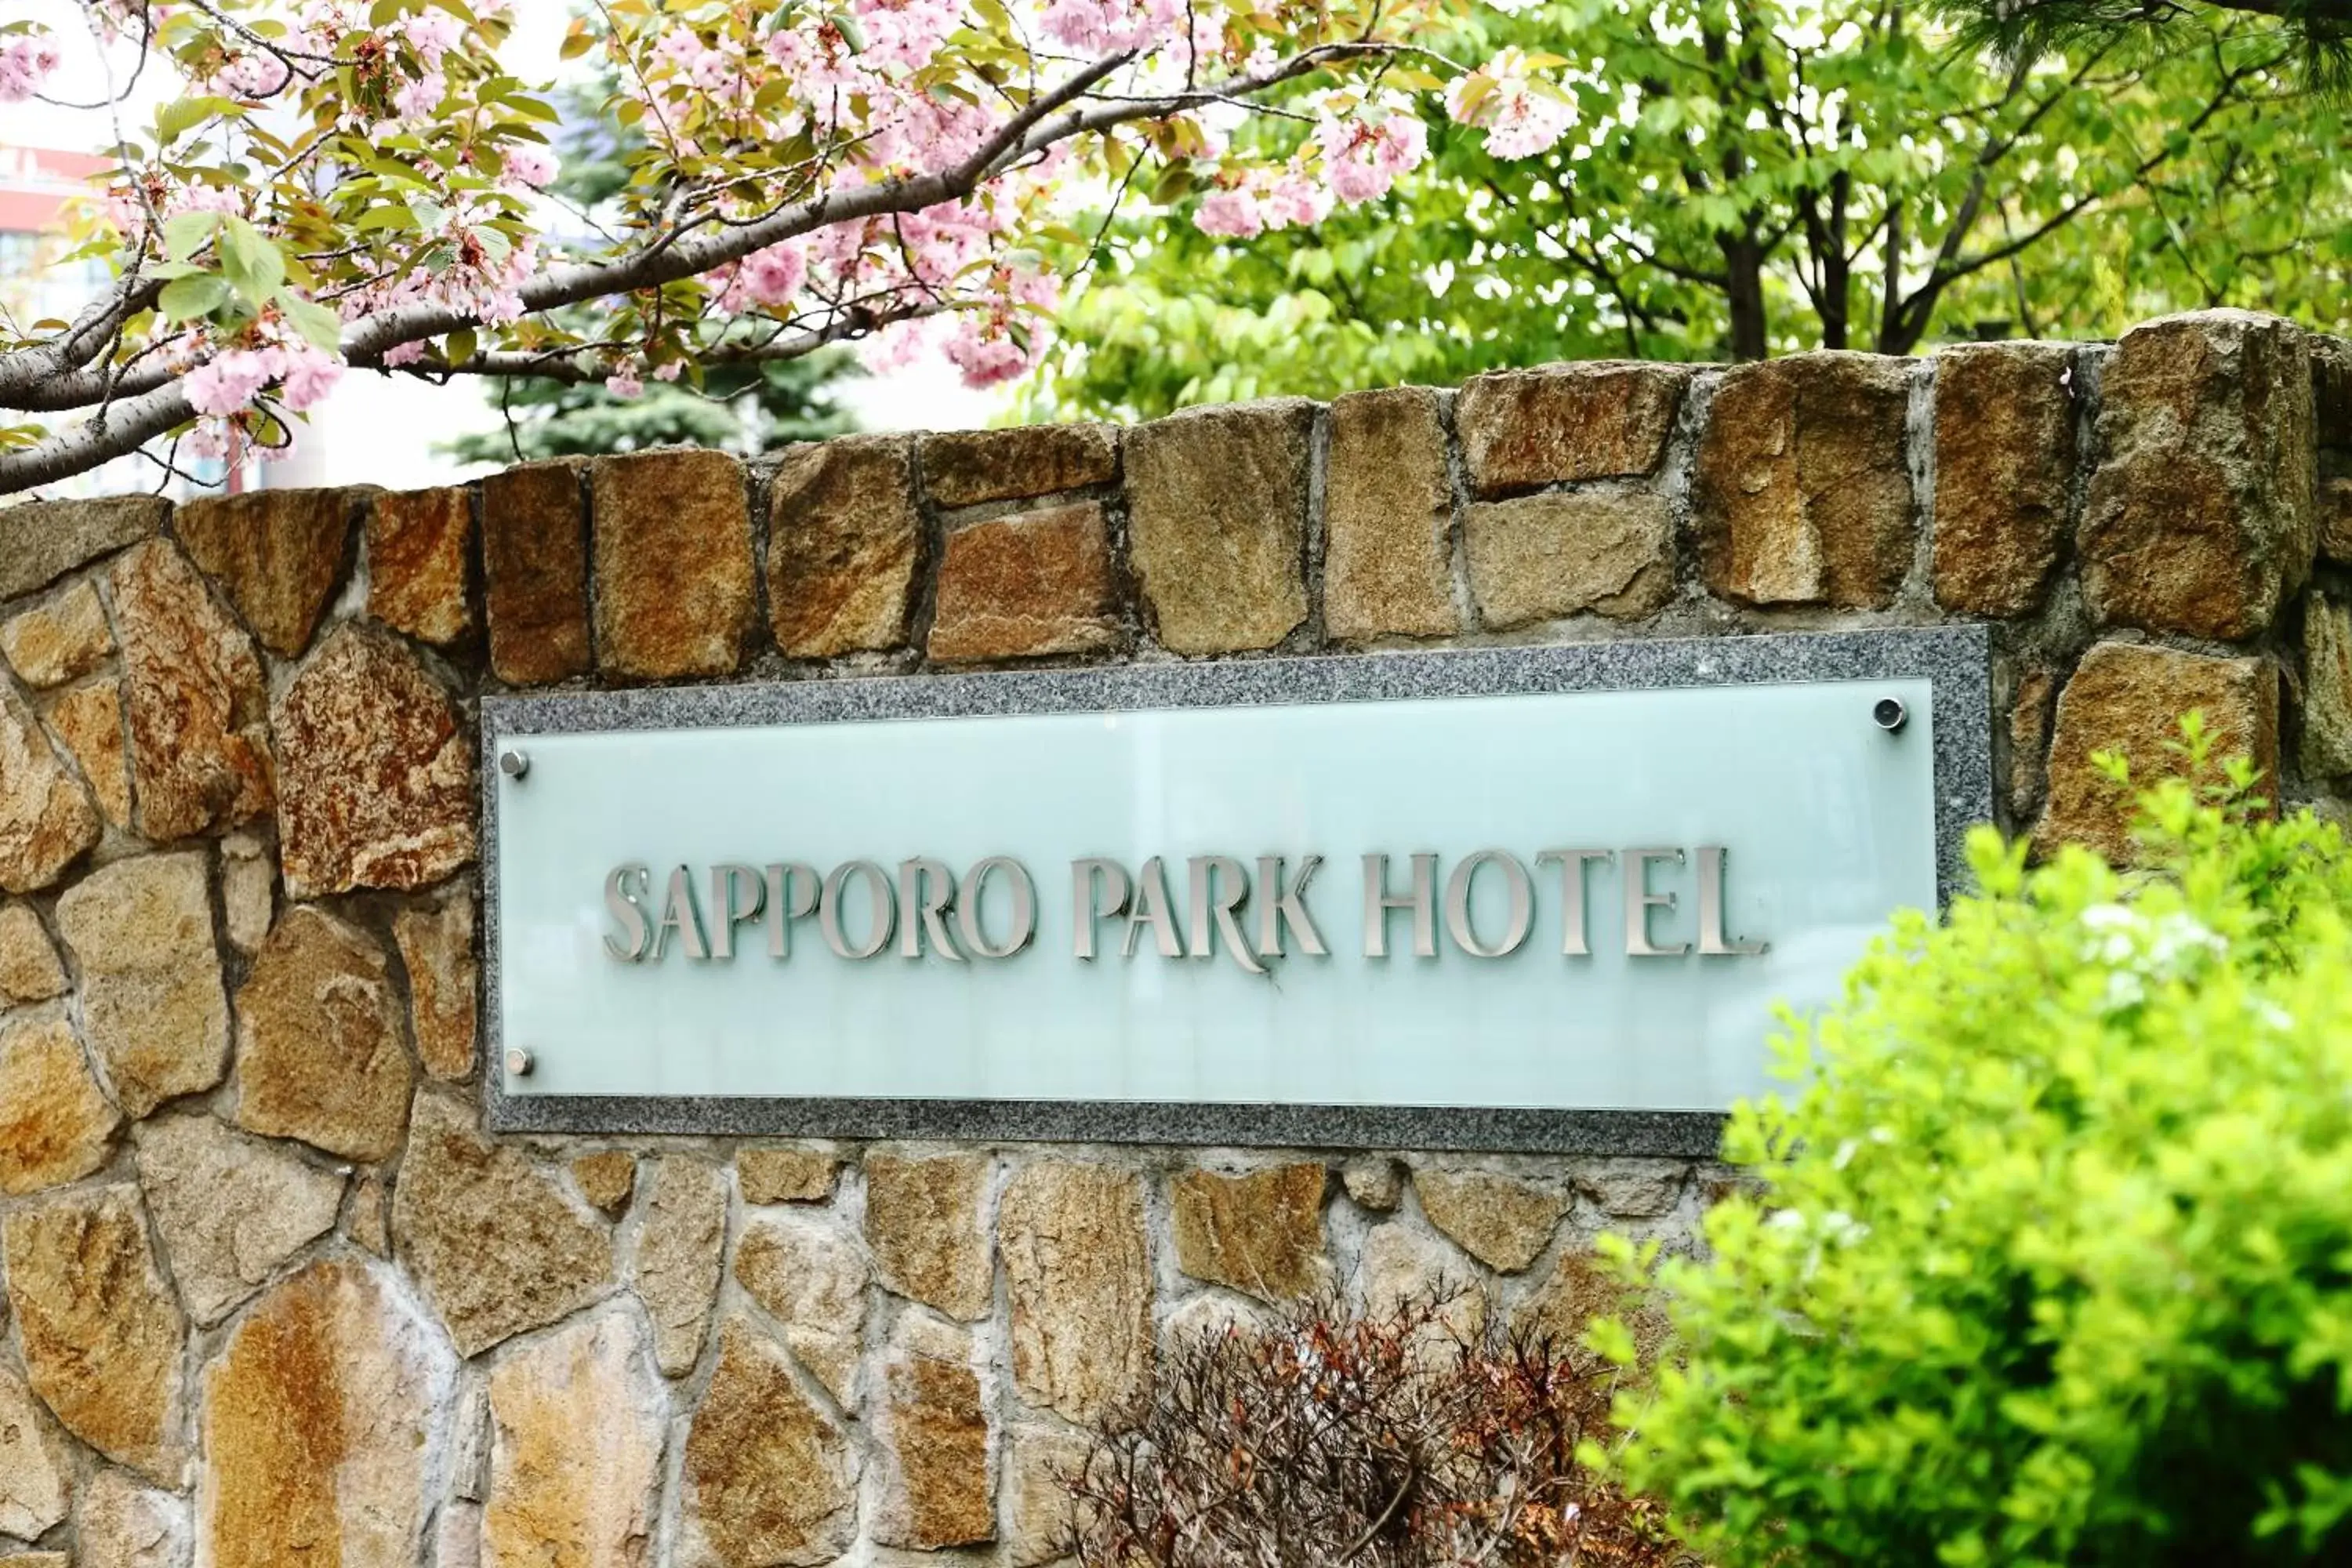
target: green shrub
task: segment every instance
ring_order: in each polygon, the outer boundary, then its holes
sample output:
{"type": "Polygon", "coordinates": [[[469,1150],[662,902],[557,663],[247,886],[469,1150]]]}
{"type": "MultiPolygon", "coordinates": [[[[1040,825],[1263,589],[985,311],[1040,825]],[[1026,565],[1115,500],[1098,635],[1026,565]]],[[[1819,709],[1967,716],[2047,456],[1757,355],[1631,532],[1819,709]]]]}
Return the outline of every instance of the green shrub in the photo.
{"type": "MultiPolygon", "coordinates": [[[[1679,1348],[1645,1393],[1621,1405],[1622,1479],[1705,1529],[1696,1543],[1717,1564],[2170,1564],[2352,1561],[2352,858],[2338,830],[2305,814],[2268,820],[2238,767],[2227,787],[2167,786],[2142,797],[2148,870],[2121,875],[2078,849],[2033,870],[1987,830],[1970,844],[1981,892],[1955,901],[1945,922],[1910,916],[1856,968],[1842,1005],[1778,1043],[1793,1091],[1738,1110],[1727,1132],[1726,1157],[1751,1168],[1757,1188],[1711,1213],[1705,1260],[1663,1260],[1617,1246],[1628,1273],[1662,1283],[1679,1348]]],[[[1601,1324],[1594,1345],[1630,1362],[1623,1329],[1601,1324]]]]}

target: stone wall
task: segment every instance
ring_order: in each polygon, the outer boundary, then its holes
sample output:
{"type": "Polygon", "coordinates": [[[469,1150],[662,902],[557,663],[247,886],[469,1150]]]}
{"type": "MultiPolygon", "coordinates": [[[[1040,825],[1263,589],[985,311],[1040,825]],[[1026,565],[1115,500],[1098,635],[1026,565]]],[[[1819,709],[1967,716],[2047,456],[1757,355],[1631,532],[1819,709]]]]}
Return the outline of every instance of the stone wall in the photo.
{"type": "Polygon", "coordinates": [[[2217,312],[2148,324],[2109,349],[2010,342],[1910,361],[1823,353],[1731,369],[1592,363],[1488,376],[1451,394],[1416,389],[1202,410],[1143,426],[843,439],[753,465],[690,451],[517,468],[462,489],[28,504],[0,511],[0,1534],[51,1565],[730,1564],[977,1559],[1024,1568],[1047,1557],[1048,1479],[1080,1425],[1135,1409],[1164,1336],[1330,1286],[1383,1300],[1444,1275],[1475,1283],[1485,1310],[1575,1326],[1597,1292],[1584,1258],[1603,1227],[1684,1239],[1725,1173],[1675,1162],[1309,1151],[488,1137],[481,1131],[474,708],[481,693],[545,686],[887,676],[1023,662],[1271,656],[1357,648],[1992,621],[2003,825],[2122,849],[2122,815],[2084,765],[2111,745],[2158,769],[2173,717],[2195,704],[2298,797],[2325,801],[2352,769],[2352,349],[2258,316],[2217,312]]]}

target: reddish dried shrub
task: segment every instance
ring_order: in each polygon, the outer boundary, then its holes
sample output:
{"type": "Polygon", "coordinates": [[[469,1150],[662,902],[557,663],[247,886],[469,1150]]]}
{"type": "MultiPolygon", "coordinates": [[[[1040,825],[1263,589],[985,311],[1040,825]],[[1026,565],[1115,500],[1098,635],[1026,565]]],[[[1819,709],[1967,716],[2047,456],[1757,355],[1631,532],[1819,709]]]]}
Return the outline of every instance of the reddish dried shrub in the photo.
{"type": "Polygon", "coordinates": [[[1656,1503],[1613,1488],[1580,1463],[1580,1444],[1607,1441],[1613,1374],[1530,1327],[1462,1334],[1462,1299],[1444,1294],[1380,1314],[1358,1314],[1328,1299],[1295,1309],[1264,1327],[1236,1327],[1177,1343],[1162,1357],[1148,1414],[1133,1429],[1097,1432],[1082,1471],[1064,1478],[1073,1498],[1069,1550],[1086,1568],[1654,1568],[1685,1562],[1656,1503]]]}

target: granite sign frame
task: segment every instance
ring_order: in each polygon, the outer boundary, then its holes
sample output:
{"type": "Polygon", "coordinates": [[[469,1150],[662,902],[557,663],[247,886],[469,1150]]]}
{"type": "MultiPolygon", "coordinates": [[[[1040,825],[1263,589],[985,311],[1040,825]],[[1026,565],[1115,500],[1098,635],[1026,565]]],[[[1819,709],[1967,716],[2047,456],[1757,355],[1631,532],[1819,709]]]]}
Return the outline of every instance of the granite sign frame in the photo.
{"type": "Polygon", "coordinates": [[[895,719],[1363,701],[1420,697],[1605,691],[1926,678],[1936,689],[1933,762],[1937,898],[1948,901],[1963,877],[1962,841],[1969,827],[1992,819],[1990,640],[1986,627],[1966,626],[984,673],[787,680],[724,686],[483,697],[480,715],[487,1120],[490,1130],[515,1132],[957,1139],[1384,1148],[1706,1157],[1715,1153],[1724,1119],[1719,1112],[1074,1101],[506,1095],[496,1066],[504,1056],[499,969],[499,794],[495,758],[517,736],[895,719]]]}

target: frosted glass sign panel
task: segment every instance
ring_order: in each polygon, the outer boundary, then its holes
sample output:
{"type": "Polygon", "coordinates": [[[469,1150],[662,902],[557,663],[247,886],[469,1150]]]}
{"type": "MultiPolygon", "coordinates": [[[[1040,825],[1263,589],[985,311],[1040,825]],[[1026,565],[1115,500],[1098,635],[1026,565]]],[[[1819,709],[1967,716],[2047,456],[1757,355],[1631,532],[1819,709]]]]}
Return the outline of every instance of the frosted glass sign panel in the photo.
{"type": "Polygon", "coordinates": [[[979,1128],[990,1105],[1043,1111],[1050,1131],[1144,1129],[1157,1106],[1229,1128],[1215,1108],[1510,1112],[1713,1112],[1764,1088],[1775,1008],[1820,1005],[1894,910],[1935,903],[1939,872],[1937,734],[1948,695],[1931,673],[1692,683],[1559,690],[1478,678],[1477,655],[1255,665],[1238,692],[1184,682],[1185,670],[820,684],[691,694],[704,705],[665,725],[649,692],[602,712],[532,699],[488,717],[499,1111],[506,1125],[644,1124],[648,1105],[688,1107],[655,1124],[711,1126],[712,1106],[766,1102],[784,1125],[851,1132],[923,1128],[926,1104],[979,1128]],[[1364,666],[1423,666],[1409,694],[1358,697],[1296,671],[1364,666]]]}

